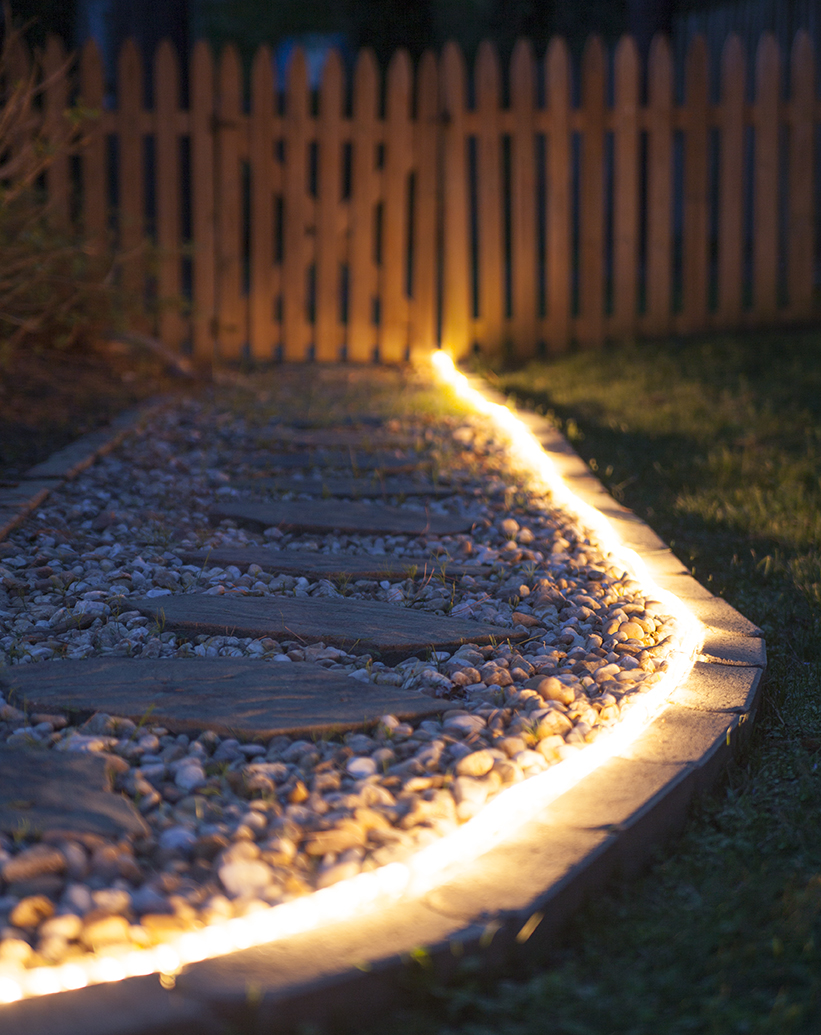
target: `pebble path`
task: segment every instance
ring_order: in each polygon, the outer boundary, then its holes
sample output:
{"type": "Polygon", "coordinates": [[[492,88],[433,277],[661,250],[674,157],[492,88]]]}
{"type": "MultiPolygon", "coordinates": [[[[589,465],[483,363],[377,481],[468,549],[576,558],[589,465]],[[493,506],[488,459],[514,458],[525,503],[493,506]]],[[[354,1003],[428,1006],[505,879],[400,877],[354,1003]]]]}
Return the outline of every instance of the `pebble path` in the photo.
{"type": "MultiPolygon", "coordinates": [[[[36,807],[25,822],[7,819],[31,791],[22,775],[10,792],[0,770],[0,976],[122,945],[151,946],[193,927],[276,904],[405,857],[469,820],[498,792],[567,758],[616,721],[630,702],[661,678],[678,640],[674,620],[578,525],[511,466],[504,442],[478,417],[460,414],[354,419],[339,434],[361,453],[390,454],[414,489],[391,495],[389,481],[344,467],[344,453],[318,452],[335,428],[316,436],[274,416],[267,425],[212,399],[169,402],[112,452],[58,490],[0,546],[0,686],[11,684],[17,666],[66,666],[83,659],[244,658],[291,673],[294,685],[317,666],[350,680],[426,696],[440,703],[438,715],[406,722],[386,713],[330,737],[292,734],[246,740],[208,727],[179,734],[145,716],[138,721],[113,714],[35,713],[0,695],[0,755],[23,751],[48,773],[68,759],[95,761],[113,798],[130,812],[116,833],[38,829],[36,807]],[[363,642],[347,649],[288,637],[181,634],[129,603],[195,594],[227,598],[323,598],[345,610],[347,600],[382,602],[400,628],[406,609],[495,627],[499,637],[446,651],[430,649],[388,664],[363,642]],[[360,534],[300,530],[297,520],[255,531],[211,513],[226,504],[286,502],[293,514],[355,476],[356,502],[432,516],[466,519],[471,531],[452,535],[360,534]],[[384,559],[395,567],[385,578],[338,575],[277,573],[276,557],[384,559]],[[269,550],[270,565],[186,563],[193,551],[269,550]],[[279,491],[266,457],[291,450],[286,493],[279,491]]],[[[93,775],[87,767],[60,770],[81,796],[93,775]]]]}

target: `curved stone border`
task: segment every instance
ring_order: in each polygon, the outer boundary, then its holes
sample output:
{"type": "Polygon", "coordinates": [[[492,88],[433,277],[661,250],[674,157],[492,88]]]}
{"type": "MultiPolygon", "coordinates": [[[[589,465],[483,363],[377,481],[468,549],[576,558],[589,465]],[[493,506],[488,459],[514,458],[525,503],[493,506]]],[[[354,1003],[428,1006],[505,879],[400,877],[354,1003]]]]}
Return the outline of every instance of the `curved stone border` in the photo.
{"type": "Polygon", "coordinates": [[[0,542],[47,498],[50,493],[64,482],[72,479],[92,464],[99,457],[113,450],[133,427],[159,407],[160,401],[154,400],[118,414],[108,425],[84,435],[19,476],[16,484],[0,488],[0,542]]]}
{"type": "MultiPolygon", "coordinates": [[[[414,968],[443,980],[471,959],[471,971],[504,972],[526,958],[536,961],[555,945],[560,930],[578,908],[613,876],[635,877],[648,862],[654,849],[683,828],[693,798],[708,791],[746,738],[756,709],[767,656],[761,630],[698,584],[653,531],[635,515],[612,499],[561,435],[543,417],[519,412],[575,495],[605,514],[624,543],[639,553],[655,583],[682,598],[707,628],[701,656],[662,714],[629,746],[534,816],[521,830],[491,851],[463,865],[456,876],[422,898],[277,942],[188,966],[168,989],[154,975],[23,1001],[1,1008],[4,1035],[46,1030],[52,1035],[135,1035],[227,1032],[242,1029],[289,1033],[301,1023],[356,1025],[399,1003],[413,983],[414,968]]],[[[481,385],[485,398],[505,404],[504,398],[481,385]]]]}

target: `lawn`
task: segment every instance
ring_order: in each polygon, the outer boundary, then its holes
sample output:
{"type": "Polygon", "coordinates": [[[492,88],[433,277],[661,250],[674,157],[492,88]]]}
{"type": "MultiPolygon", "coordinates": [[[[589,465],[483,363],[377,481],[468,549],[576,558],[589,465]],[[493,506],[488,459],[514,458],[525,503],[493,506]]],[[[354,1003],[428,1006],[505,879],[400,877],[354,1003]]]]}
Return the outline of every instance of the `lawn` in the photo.
{"type": "Polygon", "coordinates": [[[713,796],[697,805],[683,838],[665,850],[645,878],[610,888],[577,916],[555,956],[537,971],[491,987],[466,975],[449,988],[421,985],[413,1009],[390,1021],[396,1035],[439,1033],[514,1035],[684,1035],[688,1033],[816,1033],[821,1031],[821,646],[821,333],[806,331],[717,336],[576,353],[488,377],[502,389],[551,416],[612,493],[657,530],[700,581],[764,629],[770,658],[762,707],[750,745],[713,796]]]}

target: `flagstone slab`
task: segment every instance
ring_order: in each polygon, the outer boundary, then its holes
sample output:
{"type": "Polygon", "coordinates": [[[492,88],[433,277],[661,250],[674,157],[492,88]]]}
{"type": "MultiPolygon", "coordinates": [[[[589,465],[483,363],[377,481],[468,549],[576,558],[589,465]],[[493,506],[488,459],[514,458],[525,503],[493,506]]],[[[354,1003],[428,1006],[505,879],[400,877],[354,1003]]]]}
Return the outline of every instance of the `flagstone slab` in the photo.
{"type": "Polygon", "coordinates": [[[350,450],[314,450],[307,449],[300,451],[266,454],[254,465],[265,469],[278,470],[308,469],[319,467],[356,472],[362,470],[376,470],[399,472],[408,471],[430,465],[430,461],[423,457],[399,455],[391,452],[355,453],[350,450]]]}
{"type": "MultiPolygon", "coordinates": [[[[105,759],[98,754],[0,746],[0,830],[8,834],[35,831],[42,835],[58,833],[90,834],[110,838],[126,834],[147,835],[148,827],[133,805],[123,797],[110,790],[105,759]]],[[[9,678],[5,671],[1,679],[9,678]]]]}
{"type": "Polygon", "coordinates": [[[341,647],[380,651],[384,655],[410,655],[429,648],[442,649],[454,648],[465,642],[487,644],[493,639],[521,639],[525,633],[467,620],[449,618],[386,603],[349,598],[270,597],[250,597],[227,593],[223,595],[184,594],[142,599],[128,598],[128,606],[156,619],[159,625],[191,634],[228,635],[298,640],[310,643],[321,641],[341,647]]]}
{"type": "Polygon", "coordinates": [[[244,525],[261,529],[276,527],[285,530],[319,532],[339,532],[357,534],[422,535],[447,535],[469,532],[475,521],[470,517],[434,514],[378,504],[348,503],[331,500],[260,503],[252,501],[222,502],[210,510],[212,520],[232,519],[244,525]]]}
{"type": "Polygon", "coordinates": [[[453,579],[466,575],[487,575],[492,569],[487,566],[459,564],[440,559],[384,556],[370,556],[285,550],[276,551],[260,547],[221,547],[195,551],[178,550],[178,554],[185,563],[213,567],[234,566],[242,570],[255,563],[265,571],[281,574],[333,578],[346,575],[355,578],[372,579],[442,576],[453,579]]]}
{"type": "Polygon", "coordinates": [[[232,484],[237,487],[282,492],[290,492],[314,495],[322,498],[331,497],[380,497],[384,495],[397,496],[450,496],[462,491],[459,487],[427,484],[408,479],[393,479],[336,477],[320,478],[264,477],[238,480],[232,484]]]}
{"type": "Polygon", "coordinates": [[[283,663],[244,658],[139,659],[92,658],[18,666],[0,673],[0,686],[8,687],[12,702],[25,700],[37,707],[78,712],[100,711],[138,721],[149,715],[151,720],[175,732],[210,729],[216,733],[268,738],[277,734],[323,733],[375,723],[385,713],[405,720],[443,711],[450,703],[396,687],[368,684],[310,663],[283,663]]]}

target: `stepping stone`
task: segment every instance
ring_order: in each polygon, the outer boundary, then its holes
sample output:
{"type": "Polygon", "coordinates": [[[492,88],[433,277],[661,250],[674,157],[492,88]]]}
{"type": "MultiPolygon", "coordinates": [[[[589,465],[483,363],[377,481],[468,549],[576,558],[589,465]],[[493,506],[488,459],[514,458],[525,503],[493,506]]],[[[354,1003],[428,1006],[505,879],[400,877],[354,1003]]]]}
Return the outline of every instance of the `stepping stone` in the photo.
{"type": "Polygon", "coordinates": [[[459,492],[460,488],[441,484],[433,485],[406,479],[352,478],[339,477],[307,478],[275,477],[271,478],[243,479],[233,483],[236,487],[308,494],[324,498],[333,497],[373,498],[385,495],[410,496],[450,496],[459,492]]]}
{"type": "Polygon", "coordinates": [[[357,578],[419,577],[442,576],[452,580],[463,575],[487,575],[492,569],[486,566],[458,564],[448,561],[426,558],[402,558],[320,553],[287,550],[275,551],[261,547],[221,547],[209,550],[176,551],[185,563],[201,565],[205,567],[225,567],[232,565],[242,570],[253,564],[258,564],[264,571],[298,576],[309,575],[326,578],[348,575],[357,578]]]}
{"type": "MultiPolygon", "coordinates": [[[[148,835],[148,827],[133,805],[121,795],[110,790],[105,759],[98,754],[0,746],[0,830],[8,834],[30,831],[45,833],[89,834],[110,838],[125,834],[148,835]]],[[[14,683],[10,670],[5,670],[2,677],[14,683]]]]}
{"type": "Polygon", "coordinates": [[[183,594],[144,599],[128,599],[128,606],[156,619],[158,624],[194,635],[199,634],[298,640],[310,643],[319,641],[343,647],[379,651],[383,658],[407,656],[428,649],[453,649],[465,642],[487,644],[492,640],[521,639],[525,633],[462,619],[454,619],[385,603],[351,598],[251,597],[228,593],[223,595],[183,594]]]}
{"type": "MultiPolygon", "coordinates": [[[[74,661],[17,666],[1,671],[0,684],[6,680],[12,700],[26,700],[37,707],[83,713],[100,711],[138,721],[149,716],[151,724],[160,724],[175,732],[210,729],[222,735],[268,738],[280,734],[320,734],[375,723],[382,714],[408,719],[440,712],[452,704],[393,686],[367,684],[311,663],[278,663],[246,658],[138,659],[93,658],[74,661]]],[[[14,794],[21,797],[24,784],[16,779],[14,794]]]]}
{"type": "Polygon", "coordinates": [[[398,472],[409,471],[430,465],[429,459],[422,458],[399,456],[389,452],[373,453],[354,453],[350,451],[305,450],[301,452],[277,453],[267,454],[253,465],[273,470],[309,469],[319,467],[354,472],[361,470],[376,470],[398,472]]]}
{"type": "Polygon", "coordinates": [[[306,447],[338,449],[346,447],[370,449],[374,447],[389,448],[412,448],[422,437],[370,428],[355,429],[349,428],[337,428],[295,429],[284,426],[267,430],[260,438],[306,447]]]}
{"type": "Polygon", "coordinates": [[[469,532],[474,523],[473,518],[450,515],[439,515],[376,504],[347,503],[330,500],[263,503],[248,501],[219,504],[210,510],[212,520],[232,519],[243,525],[263,529],[275,526],[284,530],[365,534],[418,535],[446,535],[469,532]]]}

